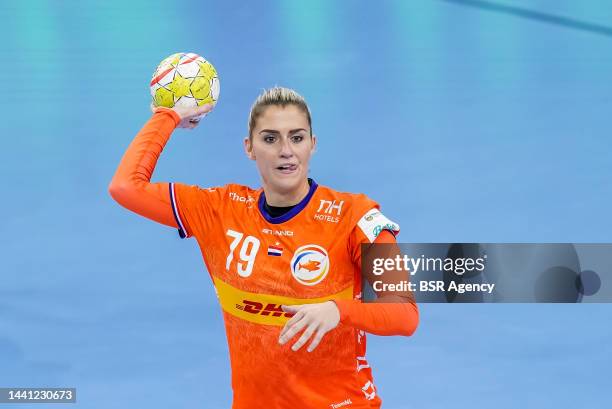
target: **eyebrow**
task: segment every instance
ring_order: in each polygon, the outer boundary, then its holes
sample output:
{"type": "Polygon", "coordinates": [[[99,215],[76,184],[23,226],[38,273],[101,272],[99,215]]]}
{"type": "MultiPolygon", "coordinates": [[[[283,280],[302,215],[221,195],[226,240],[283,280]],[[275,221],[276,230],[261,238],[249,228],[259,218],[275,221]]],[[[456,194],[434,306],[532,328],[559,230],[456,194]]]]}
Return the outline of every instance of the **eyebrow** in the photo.
{"type": "MultiPolygon", "coordinates": [[[[281,133],[277,130],[268,129],[264,129],[260,131],[259,134],[266,133],[280,134],[281,133]]],[[[302,128],[297,128],[299,129],[293,129],[289,131],[290,134],[293,133],[301,131],[303,131],[307,132],[307,130],[302,128]]]]}

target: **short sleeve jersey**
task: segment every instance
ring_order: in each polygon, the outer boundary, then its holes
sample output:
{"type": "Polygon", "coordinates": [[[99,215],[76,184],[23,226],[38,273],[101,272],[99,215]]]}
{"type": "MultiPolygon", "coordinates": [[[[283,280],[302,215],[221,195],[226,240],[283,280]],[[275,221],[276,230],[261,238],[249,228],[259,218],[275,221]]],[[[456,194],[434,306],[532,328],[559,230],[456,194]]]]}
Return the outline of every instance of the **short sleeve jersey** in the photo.
{"type": "Polygon", "coordinates": [[[281,305],[316,303],[334,299],[359,299],[361,289],[359,260],[361,244],[373,242],[383,228],[398,233],[399,227],[381,214],[377,203],[364,195],[338,192],[311,181],[309,194],[287,213],[279,217],[271,217],[265,210],[265,196],[262,189],[257,190],[234,184],[211,188],[203,188],[181,184],[170,184],[170,194],[181,237],[196,237],[222,309],[230,353],[234,409],[259,407],[274,408],[378,408],[381,403],[375,388],[370,367],[365,357],[366,341],[364,332],[342,324],[326,334],[319,346],[312,352],[306,352],[306,346],[295,352],[290,349],[299,335],[283,346],[278,343],[280,331],[291,315],[282,311],[281,305]]]}

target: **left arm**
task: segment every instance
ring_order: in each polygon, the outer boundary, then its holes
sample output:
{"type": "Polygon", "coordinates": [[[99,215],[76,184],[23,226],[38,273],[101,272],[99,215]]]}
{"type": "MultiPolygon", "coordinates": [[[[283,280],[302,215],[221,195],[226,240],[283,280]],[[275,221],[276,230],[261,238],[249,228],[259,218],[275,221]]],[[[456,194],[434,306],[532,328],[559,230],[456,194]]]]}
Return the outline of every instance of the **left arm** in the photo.
{"type": "MultiPolygon", "coordinates": [[[[386,293],[381,293],[374,303],[363,303],[358,300],[335,300],[322,303],[287,306],[283,306],[283,310],[295,314],[285,325],[282,330],[279,339],[281,345],[286,343],[299,332],[304,330],[303,334],[293,346],[291,350],[298,351],[314,334],[314,338],[307,350],[310,352],[316,348],[325,334],[336,327],[340,322],[364,331],[378,335],[412,335],[417,328],[419,315],[418,309],[411,294],[407,293],[399,295],[386,293]]],[[[396,243],[395,237],[389,231],[383,230],[373,243],[396,243]]],[[[386,278],[397,278],[398,274],[406,273],[396,272],[386,276],[386,278]]],[[[371,274],[368,279],[371,283],[375,278],[371,274]]],[[[399,255],[399,248],[392,246],[396,250],[399,255]]]]}
{"type": "MultiPolygon", "coordinates": [[[[406,290],[401,292],[397,291],[387,291],[377,292],[377,299],[370,303],[364,303],[359,300],[334,300],[340,314],[340,322],[370,333],[378,335],[400,335],[409,336],[413,334],[418,326],[419,316],[418,308],[411,292],[406,290]]],[[[363,256],[367,259],[374,257],[394,258],[400,251],[393,234],[384,229],[377,237],[373,244],[387,244],[376,248],[371,246],[363,256]]],[[[369,268],[366,272],[366,277],[370,284],[377,280],[387,283],[397,283],[410,277],[407,271],[388,271],[380,276],[375,276],[369,268]]]]}

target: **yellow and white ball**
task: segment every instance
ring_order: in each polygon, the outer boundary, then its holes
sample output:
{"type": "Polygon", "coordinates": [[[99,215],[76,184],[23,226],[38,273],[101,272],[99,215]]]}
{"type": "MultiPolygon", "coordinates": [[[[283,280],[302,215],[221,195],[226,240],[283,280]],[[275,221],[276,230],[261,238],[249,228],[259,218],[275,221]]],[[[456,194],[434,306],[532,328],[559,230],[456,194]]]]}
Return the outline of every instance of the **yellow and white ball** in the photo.
{"type": "Polygon", "coordinates": [[[175,53],[162,61],[154,72],[150,85],[150,91],[155,106],[174,107],[192,107],[199,106],[209,103],[216,104],[219,95],[220,87],[218,75],[212,64],[200,55],[193,53],[175,53]]]}

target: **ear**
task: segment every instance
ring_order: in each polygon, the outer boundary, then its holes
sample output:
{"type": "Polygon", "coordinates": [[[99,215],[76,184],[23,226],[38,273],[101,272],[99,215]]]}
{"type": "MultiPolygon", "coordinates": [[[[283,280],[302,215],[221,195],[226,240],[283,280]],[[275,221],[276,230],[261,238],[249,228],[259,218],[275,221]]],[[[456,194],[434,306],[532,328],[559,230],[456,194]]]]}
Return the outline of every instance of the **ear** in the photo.
{"type": "Polygon", "coordinates": [[[314,154],[316,151],[317,139],[316,135],[313,134],[312,137],[312,143],[311,154],[314,154]]]}
{"type": "Polygon", "coordinates": [[[252,143],[249,137],[248,136],[244,138],[244,146],[245,152],[248,158],[252,160],[255,160],[255,156],[253,152],[253,148],[252,143]]]}

